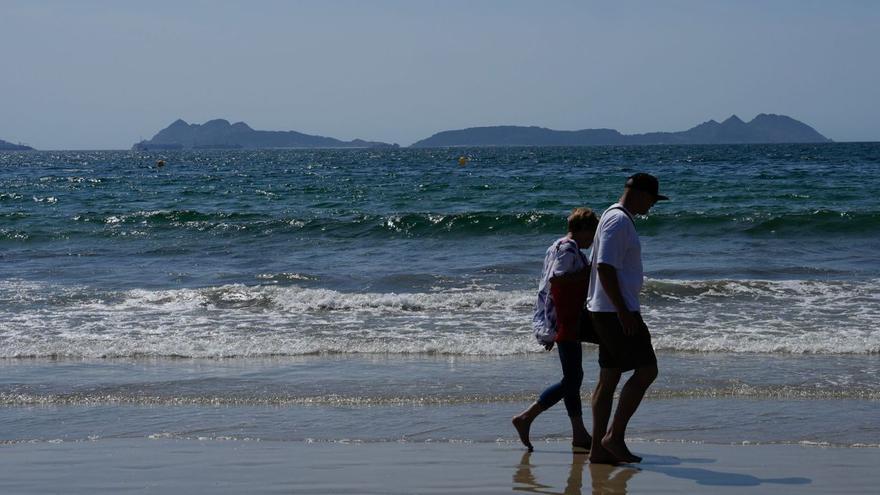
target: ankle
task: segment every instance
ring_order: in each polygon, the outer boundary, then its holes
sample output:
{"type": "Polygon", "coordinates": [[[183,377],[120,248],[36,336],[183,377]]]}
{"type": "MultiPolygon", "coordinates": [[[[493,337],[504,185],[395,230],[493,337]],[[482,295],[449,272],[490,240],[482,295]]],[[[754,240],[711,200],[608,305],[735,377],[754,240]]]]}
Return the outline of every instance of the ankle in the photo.
{"type": "Polygon", "coordinates": [[[622,435],[619,435],[613,432],[608,432],[602,440],[603,442],[614,443],[619,443],[623,442],[624,439],[622,435]]]}
{"type": "Polygon", "coordinates": [[[532,422],[533,418],[525,412],[523,412],[513,417],[514,421],[519,422],[524,422],[528,423],[532,422]]]}

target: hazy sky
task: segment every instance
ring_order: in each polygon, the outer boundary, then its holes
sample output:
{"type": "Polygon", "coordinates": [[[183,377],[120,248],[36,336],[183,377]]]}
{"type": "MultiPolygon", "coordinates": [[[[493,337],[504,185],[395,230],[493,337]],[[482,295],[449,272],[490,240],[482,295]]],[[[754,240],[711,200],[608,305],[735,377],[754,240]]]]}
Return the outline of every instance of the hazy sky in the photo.
{"type": "Polygon", "coordinates": [[[721,120],[734,113],[747,121],[760,112],[786,114],[808,123],[833,140],[880,140],[880,2],[870,1],[511,1],[169,1],[127,2],[81,0],[66,2],[0,0],[0,138],[44,149],[89,149],[126,148],[180,118],[195,124],[217,117],[246,122],[256,129],[292,130],[347,139],[360,138],[408,144],[441,130],[495,124],[539,125],[557,129],[611,127],[626,133],[683,130],[711,118],[721,120]]]}

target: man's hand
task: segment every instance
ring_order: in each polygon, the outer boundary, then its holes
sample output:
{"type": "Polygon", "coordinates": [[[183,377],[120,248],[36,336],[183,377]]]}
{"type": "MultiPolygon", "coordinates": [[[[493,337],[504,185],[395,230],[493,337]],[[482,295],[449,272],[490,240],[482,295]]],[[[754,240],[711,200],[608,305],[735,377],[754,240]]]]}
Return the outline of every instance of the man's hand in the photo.
{"type": "Polygon", "coordinates": [[[641,318],[639,313],[628,310],[624,299],[621,292],[616,270],[613,266],[601,262],[598,267],[598,275],[602,286],[616,308],[618,308],[617,315],[622,327],[623,334],[628,337],[647,332],[647,327],[641,318]]]}
{"type": "Polygon", "coordinates": [[[619,311],[617,314],[623,330],[624,335],[629,337],[641,332],[644,328],[644,324],[640,318],[639,319],[635,313],[628,311],[619,311]]]}

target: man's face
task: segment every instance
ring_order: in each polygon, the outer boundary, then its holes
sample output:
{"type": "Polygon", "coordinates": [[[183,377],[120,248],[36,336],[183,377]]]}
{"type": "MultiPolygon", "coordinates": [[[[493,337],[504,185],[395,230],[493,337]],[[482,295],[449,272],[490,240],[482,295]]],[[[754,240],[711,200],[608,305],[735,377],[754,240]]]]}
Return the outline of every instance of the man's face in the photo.
{"type": "Polygon", "coordinates": [[[656,204],[657,200],[656,196],[650,193],[644,191],[638,190],[634,190],[637,199],[633,213],[641,215],[645,214],[656,204]]]}

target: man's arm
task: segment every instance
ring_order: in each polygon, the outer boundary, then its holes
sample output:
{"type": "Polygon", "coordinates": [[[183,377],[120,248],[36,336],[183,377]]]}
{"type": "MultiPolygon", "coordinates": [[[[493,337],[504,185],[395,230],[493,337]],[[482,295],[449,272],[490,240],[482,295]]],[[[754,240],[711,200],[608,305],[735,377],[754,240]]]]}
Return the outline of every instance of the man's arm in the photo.
{"type": "Polygon", "coordinates": [[[624,335],[632,336],[640,329],[642,325],[639,319],[631,312],[627,306],[620,290],[619,281],[616,270],[613,266],[605,263],[599,263],[597,270],[600,282],[605,292],[617,309],[617,314],[622,326],[624,335]]]}

